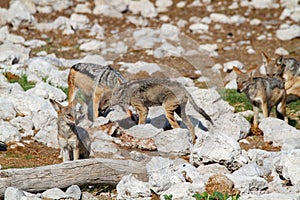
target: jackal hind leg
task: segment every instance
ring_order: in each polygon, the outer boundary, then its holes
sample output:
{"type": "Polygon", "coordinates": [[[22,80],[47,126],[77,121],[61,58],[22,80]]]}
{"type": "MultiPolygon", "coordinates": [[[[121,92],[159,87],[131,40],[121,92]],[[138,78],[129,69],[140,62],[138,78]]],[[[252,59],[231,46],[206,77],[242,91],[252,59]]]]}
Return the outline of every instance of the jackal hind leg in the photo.
{"type": "Polygon", "coordinates": [[[172,128],[178,128],[180,127],[175,118],[174,114],[175,110],[180,106],[176,103],[174,103],[170,101],[165,101],[163,104],[163,106],[167,120],[168,120],[172,128]]]}
{"type": "Polygon", "coordinates": [[[288,117],[286,115],[286,97],[284,97],[276,106],[276,114],[277,118],[281,119],[288,123],[288,117]]]}
{"type": "Polygon", "coordinates": [[[139,120],[138,119],[138,124],[145,124],[146,122],[147,117],[148,113],[148,111],[149,109],[145,106],[143,102],[140,102],[136,101],[138,102],[133,102],[131,103],[132,105],[136,110],[138,114],[139,120]]]}
{"type": "Polygon", "coordinates": [[[184,105],[179,106],[181,107],[181,114],[180,114],[183,121],[189,130],[191,135],[191,140],[193,144],[196,142],[195,128],[189,117],[189,115],[188,117],[185,111],[186,104],[184,105]]]}

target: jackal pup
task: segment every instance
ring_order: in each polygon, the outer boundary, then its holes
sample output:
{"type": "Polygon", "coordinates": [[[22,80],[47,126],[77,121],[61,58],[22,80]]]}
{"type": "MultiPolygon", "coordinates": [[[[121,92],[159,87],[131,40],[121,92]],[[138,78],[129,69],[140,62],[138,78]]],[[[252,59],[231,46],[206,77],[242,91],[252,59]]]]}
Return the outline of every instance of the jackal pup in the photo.
{"type": "Polygon", "coordinates": [[[63,162],[73,160],[78,160],[81,152],[85,152],[87,151],[83,150],[83,146],[81,143],[76,130],[75,121],[75,112],[71,105],[65,106],[61,105],[61,104],[54,100],[50,99],[50,101],[52,104],[57,113],[58,117],[57,121],[58,129],[58,139],[59,147],[60,147],[63,160],[63,162]]]}
{"type": "Polygon", "coordinates": [[[119,85],[125,81],[124,77],[116,70],[109,65],[105,66],[89,63],[77,63],[71,67],[68,77],[68,94],[69,100],[68,98],[69,105],[73,104],[73,103],[77,90],[81,90],[86,97],[92,97],[93,107],[92,121],[99,116],[99,109],[98,111],[100,101],[103,97],[103,95],[106,90],[110,90],[119,85]]]}
{"type": "Polygon", "coordinates": [[[284,83],[281,79],[273,77],[252,77],[251,72],[255,70],[254,68],[250,69],[244,74],[239,68],[234,67],[233,69],[238,75],[237,82],[238,92],[244,92],[247,96],[253,107],[253,111],[254,115],[253,122],[254,127],[258,127],[258,120],[259,108],[261,108],[263,112],[264,117],[269,117],[272,107],[276,106],[276,114],[278,118],[283,119],[287,122],[289,121],[286,117],[286,92],[284,88],[284,83]]]}
{"type": "Polygon", "coordinates": [[[164,109],[166,117],[170,124],[172,128],[178,128],[180,127],[176,120],[174,116],[175,111],[182,119],[185,125],[187,126],[191,133],[191,137],[193,144],[196,139],[194,127],[192,123],[186,113],[185,110],[188,100],[195,110],[205,117],[209,121],[212,123],[212,121],[208,114],[201,108],[196,104],[192,97],[189,93],[180,83],[166,79],[160,79],[148,78],[150,79],[145,79],[130,81],[122,84],[114,89],[112,95],[111,102],[111,106],[120,105],[125,111],[129,105],[133,106],[137,112],[139,117],[138,124],[144,124],[146,120],[149,108],[149,107],[154,106],[158,106],[162,105],[164,109]]]}

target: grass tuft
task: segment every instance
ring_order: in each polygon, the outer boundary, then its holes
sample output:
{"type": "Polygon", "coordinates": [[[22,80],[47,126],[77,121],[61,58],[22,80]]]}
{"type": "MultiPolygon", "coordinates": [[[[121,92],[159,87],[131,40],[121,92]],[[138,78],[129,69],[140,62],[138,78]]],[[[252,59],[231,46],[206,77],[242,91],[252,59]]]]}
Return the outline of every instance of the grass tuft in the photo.
{"type": "Polygon", "coordinates": [[[245,94],[246,93],[239,93],[234,89],[224,89],[226,90],[222,90],[220,93],[223,99],[229,103],[230,105],[234,107],[236,112],[242,112],[248,110],[252,110],[252,106],[247,97],[245,94]]]}
{"type": "Polygon", "coordinates": [[[25,92],[26,91],[34,87],[35,87],[36,83],[34,82],[28,81],[27,76],[26,74],[25,74],[20,77],[9,72],[5,72],[7,73],[4,73],[4,75],[7,79],[9,83],[19,83],[22,88],[23,88],[25,92]]]}

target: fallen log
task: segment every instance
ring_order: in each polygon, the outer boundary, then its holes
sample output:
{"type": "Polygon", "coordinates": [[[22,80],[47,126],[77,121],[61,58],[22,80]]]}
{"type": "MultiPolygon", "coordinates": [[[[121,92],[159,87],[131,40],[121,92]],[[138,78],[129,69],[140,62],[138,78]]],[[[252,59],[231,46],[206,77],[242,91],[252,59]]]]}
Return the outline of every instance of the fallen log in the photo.
{"type": "Polygon", "coordinates": [[[7,187],[15,187],[22,190],[30,192],[39,192],[56,187],[59,188],[65,188],[74,184],[80,185],[87,184],[97,184],[101,183],[110,184],[117,184],[125,174],[133,174],[141,180],[147,181],[146,170],[146,161],[139,162],[131,160],[108,159],[102,158],[95,158],[93,159],[88,159],[72,161],[59,164],[45,166],[33,168],[13,169],[0,170],[0,196],[3,197],[7,187]]]}

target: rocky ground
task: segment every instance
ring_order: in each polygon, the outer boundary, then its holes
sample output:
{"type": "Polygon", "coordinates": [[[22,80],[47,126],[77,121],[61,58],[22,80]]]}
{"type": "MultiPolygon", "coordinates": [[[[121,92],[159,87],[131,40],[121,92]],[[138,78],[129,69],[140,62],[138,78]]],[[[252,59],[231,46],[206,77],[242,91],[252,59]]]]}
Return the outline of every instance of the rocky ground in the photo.
{"type": "MultiPolygon", "coordinates": [[[[20,1],[1,0],[0,5],[0,26],[0,48],[4,53],[0,55],[1,70],[9,80],[19,76],[23,69],[36,73],[37,75],[27,74],[29,81],[39,82],[44,81],[60,88],[66,88],[66,77],[68,67],[79,60],[91,61],[99,63],[110,63],[122,72],[127,79],[133,79],[151,76],[184,77],[191,78],[197,86],[217,86],[221,91],[233,78],[229,76],[231,66],[236,65],[246,69],[254,65],[262,66],[261,53],[264,52],[273,59],[280,55],[285,55],[300,60],[300,26],[299,1],[248,1],[244,0],[238,1],[230,0],[226,1],[194,0],[183,1],[177,0],[172,1],[166,0],[156,1],[141,0],[131,4],[126,1],[119,0],[111,3],[96,0],[82,1],[70,1],[66,0],[58,2],[20,1]],[[51,77],[45,62],[53,64],[63,72],[56,77],[51,77]],[[33,67],[36,57],[53,57],[53,61],[41,59],[35,62],[45,67],[45,71],[33,67]],[[179,46],[177,41],[166,40],[178,35],[177,33],[183,33],[179,46]],[[182,55],[189,50],[198,52],[195,56],[182,55]],[[156,38],[160,38],[159,46],[152,45],[156,38]],[[157,36],[155,30],[159,30],[166,34],[157,36]],[[211,73],[210,69],[217,69],[218,73],[211,73]],[[144,30],[148,27],[152,27],[150,33],[144,30]],[[21,46],[12,48],[8,43],[21,46]],[[129,71],[130,66],[135,67],[133,71],[129,71]],[[160,71],[155,64],[159,65],[160,71]],[[92,57],[97,55],[102,57],[92,57]]],[[[57,148],[48,147],[36,141],[26,143],[26,139],[31,141],[30,136],[18,141],[11,141],[7,152],[0,152],[0,163],[3,168],[22,167],[29,167],[60,163],[59,152],[57,148]]],[[[253,149],[263,149],[269,151],[278,151],[282,150],[269,142],[263,142],[263,136],[248,137],[248,142],[241,143],[241,148],[246,150],[253,149]]],[[[299,111],[292,113],[293,120],[299,120],[299,111]]],[[[63,94],[58,95],[64,101],[63,94]]],[[[293,180],[296,186],[299,180],[293,180]]],[[[283,145],[278,140],[275,144],[283,145]]],[[[44,129],[40,121],[40,129],[44,129]]],[[[5,127],[1,120],[1,126],[5,127]]]]}

